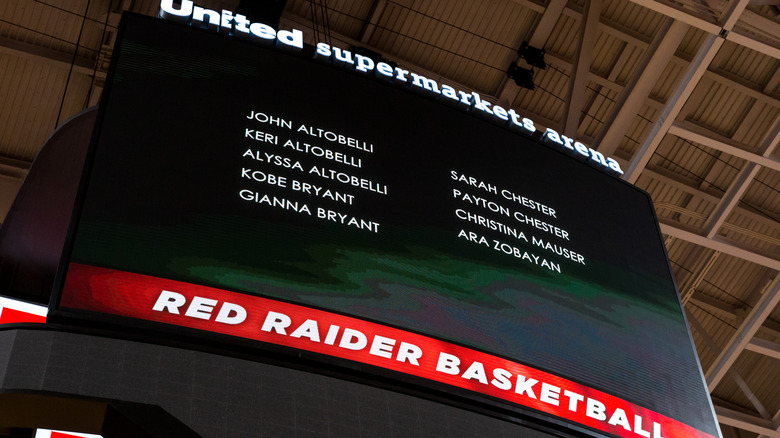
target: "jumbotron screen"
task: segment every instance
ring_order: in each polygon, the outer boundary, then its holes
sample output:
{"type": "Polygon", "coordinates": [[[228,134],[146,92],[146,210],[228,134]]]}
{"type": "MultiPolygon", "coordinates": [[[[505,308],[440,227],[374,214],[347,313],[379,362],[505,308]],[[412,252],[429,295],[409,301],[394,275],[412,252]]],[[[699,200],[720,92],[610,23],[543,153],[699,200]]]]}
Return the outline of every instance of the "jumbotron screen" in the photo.
{"type": "Polygon", "coordinates": [[[477,93],[456,90],[460,103],[441,95],[447,87],[429,80],[427,88],[399,80],[399,67],[324,44],[301,49],[301,31],[275,31],[267,26],[250,28],[261,38],[241,38],[162,19],[129,15],[114,55],[62,280],[59,311],[82,315],[118,315],[116,322],[131,326],[136,319],[155,322],[162,332],[170,324],[220,334],[228,346],[232,339],[307,351],[332,363],[398,376],[400,384],[434,382],[434,386],[573,423],[613,436],[663,438],[719,436],[648,195],[617,178],[605,159],[578,142],[575,151],[555,143],[553,134],[537,132],[532,121],[480,101],[477,93]]]}

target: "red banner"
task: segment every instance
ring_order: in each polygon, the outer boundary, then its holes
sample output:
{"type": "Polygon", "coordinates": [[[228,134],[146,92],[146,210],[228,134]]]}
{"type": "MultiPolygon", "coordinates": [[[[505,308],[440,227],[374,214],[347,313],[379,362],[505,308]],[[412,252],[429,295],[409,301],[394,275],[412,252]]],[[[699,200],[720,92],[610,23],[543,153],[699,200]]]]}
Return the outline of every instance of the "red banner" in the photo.
{"type": "Polygon", "coordinates": [[[505,359],[429,337],[358,319],[302,306],[178,281],[71,263],[61,301],[60,307],[88,310],[171,324],[276,344],[373,365],[488,395],[530,408],[620,437],[633,438],[713,438],[712,436],[680,422],[607,394],[548,373],[505,359]]]}
{"type": "Polygon", "coordinates": [[[0,324],[23,323],[46,323],[47,308],[43,306],[35,305],[7,298],[0,297],[0,324]]]}

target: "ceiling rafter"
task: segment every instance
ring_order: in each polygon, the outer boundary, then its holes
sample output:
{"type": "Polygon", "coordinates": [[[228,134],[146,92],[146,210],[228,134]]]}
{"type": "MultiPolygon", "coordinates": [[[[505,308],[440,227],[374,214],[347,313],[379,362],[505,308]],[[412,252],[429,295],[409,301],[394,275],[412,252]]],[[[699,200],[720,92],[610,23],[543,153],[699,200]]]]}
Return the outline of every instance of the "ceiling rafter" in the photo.
{"type": "MultiPolygon", "coordinates": [[[[643,175],[662,182],[706,201],[714,203],[718,203],[721,198],[713,188],[707,189],[701,187],[697,187],[693,182],[685,179],[674,173],[662,168],[648,167],[643,171],[643,175]]],[[[741,207],[736,207],[735,211],[742,215],[769,227],[777,227],[778,223],[766,216],[741,207]]]]}
{"type": "Polygon", "coordinates": [[[752,351],[770,357],[780,360],[780,344],[758,338],[753,338],[745,347],[746,350],[752,351]]]}
{"type": "MultiPolygon", "coordinates": [[[[91,59],[83,56],[78,56],[74,59],[73,53],[64,52],[12,39],[4,36],[0,36],[0,53],[6,53],[17,56],[26,57],[46,62],[57,67],[66,69],[72,66],[74,72],[87,75],[92,77],[94,71],[95,59],[91,59]]],[[[102,76],[106,76],[103,72],[102,76]]],[[[97,76],[100,76],[100,71],[97,76]]]]}
{"type": "Polygon", "coordinates": [[[774,58],[776,59],[780,59],[780,48],[775,47],[763,42],[757,40],[739,30],[733,30],[726,35],[727,40],[746,47],[774,58]]]}
{"type": "MultiPolygon", "coordinates": [[[[766,420],[771,420],[771,416],[764,406],[755,394],[750,388],[741,375],[732,369],[730,369],[728,373],[743,393],[749,400],[761,417],[766,420]]],[[[696,328],[702,338],[714,353],[718,351],[717,346],[701,324],[690,312],[687,312],[688,319],[692,326],[696,328]]]]}
{"type": "Polygon", "coordinates": [[[720,236],[716,236],[711,238],[683,229],[675,225],[661,221],[660,226],[662,233],[702,246],[733,256],[780,272],[780,260],[741,247],[720,236]]]}
{"type": "MultiPolygon", "coordinates": [[[[608,77],[605,77],[598,73],[590,71],[587,78],[592,82],[598,85],[619,93],[623,93],[627,86],[621,85],[608,77]]],[[[572,62],[552,53],[546,53],[545,58],[548,64],[553,65],[560,70],[571,72],[572,70],[572,62]]],[[[644,104],[654,109],[659,110],[663,109],[665,102],[660,101],[651,96],[645,99],[644,104]]],[[[613,73],[618,74],[619,72],[613,73]]]]}
{"type": "MultiPolygon", "coordinates": [[[[669,134],[718,150],[756,164],[773,169],[780,172],[780,161],[773,159],[770,156],[774,149],[768,145],[764,145],[762,154],[757,154],[746,150],[749,146],[743,144],[722,136],[707,129],[693,124],[689,122],[676,122],[671,124],[668,130],[669,134]]],[[[778,136],[777,127],[775,125],[773,137],[778,136]]]]}
{"type": "Polygon", "coordinates": [[[701,256],[697,257],[696,265],[690,271],[690,275],[686,278],[684,282],[680,283],[679,291],[681,295],[681,299],[684,305],[689,301],[695,298],[697,288],[712,268],[719,257],[721,253],[717,251],[710,251],[710,254],[706,257],[701,256]]]}
{"type": "MultiPolygon", "coordinates": [[[[688,301],[693,304],[717,315],[722,318],[728,319],[736,324],[740,324],[744,319],[744,315],[748,314],[748,309],[735,306],[708,295],[700,291],[694,291],[691,295],[688,301]]],[[[778,345],[767,341],[769,344],[762,344],[760,338],[753,338],[745,349],[773,357],[778,353],[772,349],[778,345]]],[[[768,336],[780,336],[780,323],[767,319],[759,329],[759,333],[768,336]]]]}
{"type": "Polygon", "coordinates": [[[636,73],[626,86],[621,95],[618,99],[604,125],[609,127],[598,136],[595,143],[599,151],[606,155],[613,155],[626,133],[633,123],[642,106],[647,100],[655,83],[652,79],[661,75],[676,51],[680,43],[687,33],[689,26],[681,22],[670,19],[667,19],[646,51],[645,56],[636,73]]]}
{"type": "MultiPolygon", "coordinates": [[[[711,34],[704,41],[688,67],[681,81],[670,98],[659,119],[654,125],[649,135],[642,144],[623,175],[624,179],[632,183],[636,182],[642,170],[647,164],[674,122],[679,113],[722,45],[724,41],[719,35],[711,34]]],[[[724,22],[733,26],[732,18],[739,16],[748,4],[750,0],[738,0],[731,4],[728,12],[723,15],[724,22]]],[[[653,0],[631,0],[644,3],[649,2],[656,5],[661,5],[653,0]]],[[[673,18],[678,18],[676,14],[672,14],[673,18]]],[[[727,32],[730,28],[723,27],[727,32]]]]}
{"type": "MultiPolygon", "coordinates": [[[[708,78],[747,94],[770,105],[780,108],[780,100],[773,97],[760,90],[753,89],[729,77],[725,76],[728,72],[718,72],[710,69],[709,63],[704,75],[708,78]]],[[[599,21],[601,30],[614,36],[632,45],[646,50],[652,43],[648,38],[623,27],[617,23],[601,17],[599,21]]],[[[578,20],[582,20],[582,12],[575,10],[570,7],[564,7],[561,13],[554,2],[559,0],[552,0],[548,8],[538,12],[544,12],[541,18],[550,17],[546,26],[550,26],[546,36],[552,31],[552,27],[549,23],[555,24],[561,14],[578,20]]],[[[520,89],[510,81],[504,80],[504,84],[495,92],[499,102],[509,105],[515,100],[520,89]]],[[[589,72],[588,79],[597,84],[621,93],[627,86],[616,83],[614,79],[602,77],[597,73],[589,72]]],[[[573,62],[565,59],[549,51],[545,56],[550,61],[561,68],[571,72],[573,62]]],[[[651,96],[643,101],[652,108],[659,110],[663,108],[663,103],[651,96]]],[[[675,54],[669,61],[684,67],[689,66],[690,61],[675,54]]],[[[529,1],[517,0],[519,4],[533,3],[529,1]]],[[[535,42],[539,48],[545,44],[535,42]]],[[[538,30],[546,27],[538,26],[538,30]]]]}
{"type": "Polygon", "coordinates": [[[778,274],[755,305],[726,346],[714,362],[704,374],[711,393],[719,383],[740,354],[750,342],[758,329],[768,317],[780,301],[780,274],[778,274]]]}
{"type": "Polygon", "coordinates": [[[593,51],[599,26],[599,19],[601,12],[601,0],[587,0],[583,14],[585,20],[580,20],[579,47],[575,54],[575,59],[573,63],[573,72],[569,79],[569,87],[566,100],[563,133],[568,136],[573,138],[577,136],[577,132],[580,124],[581,112],[585,102],[585,93],[593,57],[593,51]]]}
{"type": "Polygon", "coordinates": [[[770,438],[780,438],[780,433],[774,427],[774,423],[770,420],[765,419],[720,406],[716,405],[715,410],[718,419],[720,423],[732,426],[741,429],[764,435],[770,438]]]}
{"type": "Polygon", "coordinates": [[[728,76],[734,76],[726,72],[710,67],[704,74],[706,78],[727,86],[734,89],[739,92],[747,95],[762,102],[775,107],[780,108],[780,100],[772,96],[765,91],[751,87],[737,81],[728,76]]]}
{"type": "MultiPolygon", "coordinates": [[[[774,429],[779,433],[780,433],[780,411],[778,411],[775,415],[772,420],[774,429]]],[[[758,438],[770,438],[770,436],[768,435],[760,435],[760,437],[758,438]]]]}
{"type": "Polygon", "coordinates": [[[745,8],[747,2],[741,1],[734,2],[730,5],[731,10],[726,12],[721,19],[722,25],[715,24],[665,3],[660,2],[656,0],[629,0],[635,3],[662,14],[684,22],[690,25],[700,29],[712,35],[724,35],[726,39],[737,44],[747,47],[780,60],[780,49],[755,39],[739,30],[733,30],[734,26],[740,18],[745,8]]]}
{"type": "MultiPolygon", "coordinates": [[[[730,369],[728,373],[759,414],[763,420],[767,420],[771,421],[770,415],[764,406],[739,373],[730,369]]],[[[718,347],[712,338],[708,334],[698,319],[691,313],[686,310],[686,315],[689,323],[699,334],[707,346],[713,351],[718,351],[718,347]]],[[[754,423],[754,425],[760,427],[765,426],[765,421],[760,424],[754,423]]],[[[720,408],[729,409],[722,406],[713,406],[717,409],[720,408]]]]}
{"type": "Polygon", "coordinates": [[[696,56],[689,66],[665,107],[661,115],[629,164],[628,168],[622,177],[631,183],[635,183],[671,126],[717,52],[723,44],[723,39],[710,34],[705,40],[696,56]]]}
{"type": "MultiPolygon", "coordinates": [[[[755,162],[749,162],[740,172],[723,197],[714,211],[710,216],[705,226],[705,235],[709,238],[714,237],[740,200],[759,171],[761,167],[755,162]]],[[[768,159],[780,143],[780,115],[775,120],[774,126],[766,136],[759,150],[761,157],[768,159]]]]}

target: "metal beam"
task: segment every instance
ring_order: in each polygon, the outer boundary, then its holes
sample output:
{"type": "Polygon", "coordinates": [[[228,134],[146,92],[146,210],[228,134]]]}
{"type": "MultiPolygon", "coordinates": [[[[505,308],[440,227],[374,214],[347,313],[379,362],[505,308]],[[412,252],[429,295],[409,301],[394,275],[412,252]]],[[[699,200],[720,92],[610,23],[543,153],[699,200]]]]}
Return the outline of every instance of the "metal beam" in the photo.
{"type": "Polygon", "coordinates": [[[780,432],[774,429],[772,421],[747,414],[730,409],[718,405],[714,405],[715,412],[720,423],[767,436],[773,438],[780,438],[780,432]]]}
{"type": "Polygon", "coordinates": [[[583,14],[586,19],[580,21],[580,42],[573,65],[573,74],[570,76],[568,94],[565,105],[566,109],[566,115],[563,128],[563,133],[572,138],[576,137],[581,117],[581,113],[585,100],[585,95],[596,38],[599,26],[599,19],[601,11],[601,0],[587,0],[583,14]]]}
{"type": "MultiPolygon", "coordinates": [[[[685,192],[709,202],[718,203],[722,195],[714,189],[707,190],[694,184],[692,181],[686,179],[680,175],[660,167],[648,167],[643,171],[643,175],[665,183],[685,192]]],[[[770,216],[757,213],[751,209],[747,209],[738,206],[735,210],[741,215],[749,218],[762,224],[773,228],[778,226],[778,222],[770,218],[770,216]]],[[[757,209],[754,205],[753,209],[757,209]]]]}
{"type": "Polygon", "coordinates": [[[738,308],[728,303],[724,302],[700,292],[695,292],[689,297],[689,302],[693,303],[702,308],[710,312],[734,321],[738,319],[737,314],[738,308]]]}
{"type": "Polygon", "coordinates": [[[545,7],[541,4],[528,0],[510,0],[513,2],[521,6],[529,9],[535,11],[533,12],[542,13],[545,11],[545,7]]]}
{"type": "Polygon", "coordinates": [[[673,57],[680,43],[687,33],[689,26],[681,22],[668,19],[662,26],[653,42],[648,48],[644,57],[634,76],[627,84],[622,94],[617,100],[604,124],[609,128],[597,137],[596,145],[599,151],[608,156],[613,155],[638,114],[641,107],[647,100],[658,78],[663,72],[673,57]]]}
{"type": "MultiPolygon", "coordinates": [[[[775,37],[780,36],[780,23],[776,22],[756,13],[746,9],[738,19],[744,23],[754,28],[759,29],[764,32],[775,37]]],[[[754,0],[749,3],[755,5],[754,0]]]]}
{"type": "MultiPolygon", "coordinates": [[[[588,80],[596,84],[621,94],[626,88],[626,87],[617,83],[611,78],[602,76],[595,72],[591,71],[588,75],[588,80]]],[[[572,62],[552,53],[546,53],[545,59],[549,65],[553,65],[560,70],[571,72],[572,68],[572,62]]],[[[644,104],[659,111],[663,109],[665,102],[663,102],[654,97],[650,96],[645,99],[644,104]]]]}
{"type": "Polygon", "coordinates": [[[30,58],[43,61],[55,66],[66,69],[70,68],[73,61],[73,72],[92,76],[94,71],[95,60],[81,56],[77,56],[74,62],[73,53],[69,53],[55,50],[20,41],[5,37],[0,37],[0,53],[7,53],[12,55],[30,58]]]}
{"type": "Polygon", "coordinates": [[[654,125],[650,133],[632,159],[622,178],[634,184],[649,161],[685,103],[723,43],[723,39],[710,34],[703,42],[697,54],[687,69],[685,74],[667,103],[659,119],[654,125]]]}
{"type": "Polygon", "coordinates": [[[742,377],[737,373],[734,370],[730,369],[728,373],[729,375],[734,381],[751,403],[763,419],[770,420],[771,416],[762,403],[758,399],[753,391],[749,387],[742,377]]]}
{"type": "MultiPolygon", "coordinates": [[[[749,387],[740,374],[733,370],[729,370],[729,374],[730,376],[754,406],[763,419],[770,419],[771,416],[763,405],[758,399],[753,391],[749,387]]],[[[713,351],[718,351],[717,346],[698,320],[690,312],[686,312],[688,320],[692,327],[697,330],[707,346],[713,351]]]]}
{"type": "Polygon", "coordinates": [[[775,58],[780,60],[780,48],[775,47],[757,40],[739,31],[732,30],[734,26],[749,2],[748,0],[740,0],[734,3],[731,9],[722,19],[723,26],[715,24],[665,3],[662,3],[656,0],[629,0],[635,3],[660,13],[684,22],[690,25],[703,30],[712,35],[717,35],[723,32],[727,40],[775,58]]]}
{"type": "Polygon", "coordinates": [[[776,359],[780,360],[780,344],[779,344],[762,339],[758,338],[753,338],[745,347],[745,349],[751,351],[776,359]]]}
{"type": "Polygon", "coordinates": [[[680,286],[680,291],[683,304],[686,304],[689,300],[693,299],[699,285],[704,279],[715,264],[718,258],[721,253],[717,251],[712,251],[708,249],[703,249],[699,250],[709,253],[706,257],[701,253],[697,254],[696,259],[696,265],[691,269],[690,274],[680,286]]]}
{"type": "MultiPolygon", "coordinates": [[[[705,39],[687,69],[685,74],[672,95],[658,120],[632,160],[623,176],[624,180],[635,183],[641,172],[647,164],[666,134],[713,59],[725,41],[717,35],[709,35],[705,39]]],[[[730,6],[723,19],[728,23],[735,22],[737,17],[742,13],[750,0],[739,0],[730,6]]],[[[637,0],[643,2],[649,2],[656,6],[661,4],[653,0],[637,0]]],[[[673,17],[678,18],[673,13],[673,17]]]]}
{"type": "Polygon", "coordinates": [[[725,375],[740,354],[750,342],[758,329],[771,313],[780,301],[780,275],[776,275],[775,279],[767,288],[763,295],[755,305],[726,346],[706,372],[705,375],[709,390],[712,392],[725,375]]]}
{"type": "Polygon", "coordinates": [[[747,35],[743,34],[739,31],[730,31],[726,37],[727,40],[746,47],[774,58],[776,59],[780,59],[780,49],[762,42],[758,41],[747,35]]]}
{"type": "Polygon", "coordinates": [[[764,266],[780,272],[780,260],[774,259],[739,247],[720,238],[709,238],[677,227],[673,225],[661,222],[660,226],[662,233],[702,246],[739,258],[764,266]]]}
{"type": "MultiPolygon", "coordinates": [[[[747,313],[746,309],[736,307],[730,304],[700,293],[695,293],[689,298],[688,302],[698,307],[700,307],[712,313],[717,314],[738,324],[745,320],[743,316],[747,313]]],[[[780,323],[767,319],[758,331],[767,336],[780,336],[780,323]]],[[[761,348],[772,348],[767,344],[762,344],[760,338],[754,338],[746,348],[752,351],[766,353],[771,352],[761,348]]]]}
{"type": "Polygon", "coordinates": [[[768,105],[780,108],[780,100],[768,94],[765,90],[774,90],[767,88],[762,89],[749,86],[744,83],[740,83],[734,75],[722,70],[713,68],[705,72],[704,77],[729,87],[752,98],[756,99],[768,105]]]}
{"type": "MultiPolygon", "coordinates": [[[[780,171],[780,161],[769,157],[753,153],[746,150],[749,146],[719,135],[711,131],[688,122],[678,122],[672,124],[669,128],[668,133],[679,137],[726,153],[759,165],[780,171]]],[[[773,132],[774,136],[778,134],[773,132]]]]}
{"type": "Polygon", "coordinates": [[[681,10],[673,7],[668,4],[660,2],[656,0],[631,0],[632,2],[640,5],[657,12],[688,24],[692,26],[703,30],[713,35],[719,34],[721,27],[715,24],[681,10]]]}
{"type": "MultiPolygon", "coordinates": [[[[746,165],[740,172],[723,197],[716,208],[710,216],[705,226],[705,235],[709,238],[714,237],[724,223],[726,219],[736,206],[760,169],[758,164],[751,162],[746,165]]],[[[776,119],[773,127],[763,140],[759,151],[762,157],[769,159],[769,157],[774,151],[780,142],[780,115],[776,119]]]]}
{"type": "MultiPolygon", "coordinates": [[[[773,418],[773,425],[776,431],[780,432],[780,411],[778,411],[773,418]]],[[[758,438],[770,438],[766,435],[762,435],[758,438]]]]}

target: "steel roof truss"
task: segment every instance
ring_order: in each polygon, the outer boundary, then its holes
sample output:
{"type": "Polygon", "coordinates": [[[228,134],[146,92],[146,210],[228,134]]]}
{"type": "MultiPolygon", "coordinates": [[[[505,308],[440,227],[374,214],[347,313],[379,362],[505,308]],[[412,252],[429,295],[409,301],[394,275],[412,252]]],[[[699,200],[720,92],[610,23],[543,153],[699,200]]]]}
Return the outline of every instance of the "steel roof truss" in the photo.
{"type": "Polygon", "coordinates": [[[641,64],[636,69],[636,73],[626,86],[618,99],[604,125],[608,127],[597,139],[596,144],[599,151],[606,155],[613,155],[638,114],[641,107],[648,99],[655,82],[652,78],[657,78],[663,73],[690,27],[683,23],[669,18],[660,28],[655,39],[648,48],[641,64]]]}
{"type": "Polygon", "coordinates": [[[646,166],[688,98],[698,83],[708,66],[723,43],[723,39],[710,34],[703,43],[665,107],[662,113],[636,154],[632,159],[623,177],[631,183],[635,183],[641,172],[646,166]]]}
{"type": "Polygon", "coordinates": [[[727,345],[707,371],[705,375],[709,390],[712,392],[736,360],[739,355],[749,343],[759,328],[768,317],[777,305],[780,300],[780,274],[777,274],[773,282],[766,288],[764,293],[735,333],[727,345]]]}

